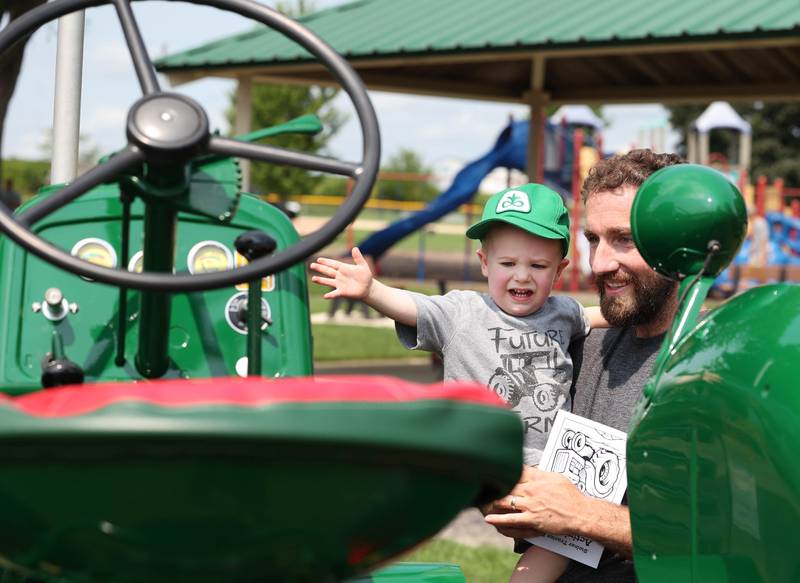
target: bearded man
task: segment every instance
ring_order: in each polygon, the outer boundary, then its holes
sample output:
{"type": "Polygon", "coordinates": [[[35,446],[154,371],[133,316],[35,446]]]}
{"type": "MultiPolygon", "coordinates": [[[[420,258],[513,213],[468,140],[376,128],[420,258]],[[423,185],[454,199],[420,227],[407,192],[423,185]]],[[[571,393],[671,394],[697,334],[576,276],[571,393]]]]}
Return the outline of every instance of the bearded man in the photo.
{"type": "MultiPolygon", "coordinates": [[[[662,277],[651,269],[640,255],[633,241],[630,224],[631,207],[638,188],[650,174],[661,168],[681,163],[681,158],[672,154],[656,154],[649,150],[641,149],[600,161],[589,173],[583,185],[582,194],[586,210],[586,236],[589,242],[591,266],[599,289],[601,313],[612,328],[593,330],[586,339],[581,363],[575,362],[576,379],[573,412],[627,432],[633,409],[649,376],[657,354],[677,310],[677,283],[662,277]]],[[[520,482],[511,494],[487,508],[486,520],[506,536],[523,539],[547,533],[585,536],[605,545],[605,551],[597,570],[572,561],[559,582],[585,581],[608,582],[634,581],[630,519],[627,507],[584,496],[571,482],[559,474],[526,467],[520,482]]]]}

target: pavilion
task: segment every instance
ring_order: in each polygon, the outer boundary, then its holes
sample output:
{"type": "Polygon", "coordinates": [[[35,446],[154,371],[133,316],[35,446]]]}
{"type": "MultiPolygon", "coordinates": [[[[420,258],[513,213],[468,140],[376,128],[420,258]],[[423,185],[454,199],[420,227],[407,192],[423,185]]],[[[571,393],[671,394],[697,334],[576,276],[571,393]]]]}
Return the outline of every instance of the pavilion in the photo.
{"type": "MultiPolygon", "coordinates": [[[[687,0],[668,4],[646,0],[572,0],[568,2],[549,0],[359,0],[304,16],[298,19],[349,60],[369,89],[387,91],[528,104],[531,111],[528,168],[537,168],[544,107],[572,103],[599,104],[649,102],[664,103],[757,100],[795,100],[800,98],[800,0],[687,0]]],[[[322,66],[304,50],[276,32],[264,27],[212,42],[160,59],[155,65],[174,85],[209,76],[237,79],[237,134],[250,130],[250,88],[254,82],[325,85],[333,81],[322,66]]]]}

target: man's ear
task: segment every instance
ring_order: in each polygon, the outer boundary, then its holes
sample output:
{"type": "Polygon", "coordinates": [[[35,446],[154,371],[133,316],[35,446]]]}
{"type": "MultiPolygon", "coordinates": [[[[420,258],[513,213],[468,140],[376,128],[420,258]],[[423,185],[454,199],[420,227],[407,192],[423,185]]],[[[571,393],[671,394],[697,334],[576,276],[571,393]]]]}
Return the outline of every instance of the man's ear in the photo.
{"type": "Polygon", "coordinates": [[[567,258],[563,258],[557,267],[557,271],[554,278],[554,282],[558,280],[563,271],[571,261],[567,258]]]}
{"type": "Polygon", "coordinates": [[[484,277],[488,277],[488,259],[486,251],[482,246],[476,252],[479,258],[481,267],[481,272],[484,277]]]}

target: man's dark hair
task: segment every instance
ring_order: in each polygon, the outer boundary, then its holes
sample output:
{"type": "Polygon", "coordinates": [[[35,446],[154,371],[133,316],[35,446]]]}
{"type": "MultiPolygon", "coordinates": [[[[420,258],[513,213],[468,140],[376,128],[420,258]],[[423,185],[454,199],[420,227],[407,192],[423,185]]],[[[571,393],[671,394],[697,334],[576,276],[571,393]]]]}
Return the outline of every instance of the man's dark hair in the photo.
{"type": "Polygon", "coordinates": [[[613,191],[625,185],[636,187],[640,186],[646,178],[659,169],[684,162],[677,154],[658,154],[648,149],[636,149],[624,154],[619,154],[600,161],[590,170],[582,186],[582,196],[584,203],[591,193],[613,191]]]}

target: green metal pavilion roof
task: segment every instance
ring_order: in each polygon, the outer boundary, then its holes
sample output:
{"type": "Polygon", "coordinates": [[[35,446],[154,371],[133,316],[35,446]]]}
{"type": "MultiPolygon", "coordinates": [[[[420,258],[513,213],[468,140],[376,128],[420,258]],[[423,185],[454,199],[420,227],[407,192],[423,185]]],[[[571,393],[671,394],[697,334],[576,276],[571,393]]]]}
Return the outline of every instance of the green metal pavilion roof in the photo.
{"type": "MultiPolygon", "coordinates": [[[[359,0],[303,17],[301,21],[349,59],[370,88],[375,89],[524,102],[539,92],[552,102],[685,100],[699,98],[800,98],[800,0],[682,0],[671,3],[635,0],[359,0]]],[[[256,80],[311,83],[328,83],[331,77],[303,50],[272,30],[262,27],[159,59],[157,68],[179,82],[205,76],[253,76],[256,80]]]]}

